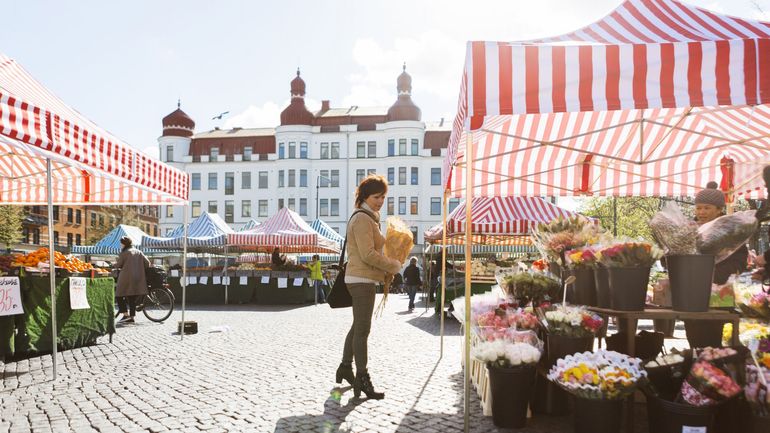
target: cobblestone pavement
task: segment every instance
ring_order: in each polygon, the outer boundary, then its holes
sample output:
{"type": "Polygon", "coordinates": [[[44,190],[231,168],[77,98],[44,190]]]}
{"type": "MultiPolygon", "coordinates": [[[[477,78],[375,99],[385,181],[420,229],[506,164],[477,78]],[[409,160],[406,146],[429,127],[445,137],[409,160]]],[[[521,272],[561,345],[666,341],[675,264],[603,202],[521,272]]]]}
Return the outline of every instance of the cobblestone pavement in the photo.
{"type": "MultiPolygon", "coordinates": [[[[52,382],[51,355],[0,364],[3,379],[0,391],[0,432],[84,431],[116,432],[153,431],[354,432],[459,432],[463,430],[462,375],[460,360],[461,331],[456,321],[447,319],[444,358],[439,360],[439,319],[419,305],[414,313],[406,313],[406,295],[391,295],[384,315],[374,321],[370,341],[370,372],[376,387],[387,394],[382,401],[354,400],[351,388],[335,388],[334,373],[339,362],[343,340],[352,320],[350,309],[332,310],[327,305],[294,307],[246,306],[191,307],[186,317],[199,323],[199,334],[181,337],[174,335],[177,312],[167,324],[151,324],[142,316],[138,323],[119,328],[112,345],[103,337],[96,346],[61,352],[57,380],[52,382]]],[[[523,432],[571,432],[569,417],[536,417],[523,432]]],[[[483,417],[474,391],[470,416],[473,432],[497,432],[490,417],[483,417]]]]}

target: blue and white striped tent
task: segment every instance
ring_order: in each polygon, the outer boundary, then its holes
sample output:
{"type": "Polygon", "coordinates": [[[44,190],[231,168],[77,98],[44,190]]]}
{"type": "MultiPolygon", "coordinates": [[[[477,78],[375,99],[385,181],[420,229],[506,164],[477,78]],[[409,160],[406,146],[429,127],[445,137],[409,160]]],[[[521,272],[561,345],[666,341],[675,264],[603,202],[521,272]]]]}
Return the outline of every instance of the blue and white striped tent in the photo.
{"type": "Polygon", "coordinates": [[[240,232],[252,229],[262,224],[254,219],[250,219],[242,228],[238,229],[238,232],[240,232]]]}
{"type": "Polygon", "coordinates": [[[119,255],[123,248],[120,239],[125,236],[131,239],[134,246],[141,249],[142,240],[146,235],[140,228],[133,226],[120,224],[94,245],[90,246],[80,246],[76,245],[72,247],[72,254],[79,254],[102,255],[119,255]]]}
{"type": "MultiPolygon", "coordinates": [[[[234,232],[217,214],[211,214],[204,212],[189,224],[188,231],[187,245],[189,249],[201,249],[218,247],[222,247],[226,245],[226,235],[234,232]]],[[[183,241],[184,235],[183,230],[179,229],[175,231],[176,235],[169,237],[153,237],[145,235],[142,239],[142,244],[144,248],[153,248],[170,250],[181,250],[183,247],[183,241]]]]}
{"type": "Polygon", "coordinates": [[[343,237],[329,226],[321,219],[315,219],[310,225],[310,227],[321,235],[337,243],[341,246],[344,241],[343,237]]]}

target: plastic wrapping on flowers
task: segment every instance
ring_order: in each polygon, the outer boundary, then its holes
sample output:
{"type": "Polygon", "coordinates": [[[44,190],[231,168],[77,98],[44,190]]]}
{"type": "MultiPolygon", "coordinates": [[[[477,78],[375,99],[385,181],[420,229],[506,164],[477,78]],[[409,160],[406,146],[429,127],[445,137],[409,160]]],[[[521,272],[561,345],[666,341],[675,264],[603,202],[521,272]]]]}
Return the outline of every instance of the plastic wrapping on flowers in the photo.
{"type": "Polygon", "coordinates": [[[557,295],[560,289],[560,281],[548,275],[538,272],[519,272],[505,278],[504,283],[500,285],[506,293],[511,296],[523,306],[527,305],[531,302],[533,306],[538,306],[544,302],[552,302],[557,295]]]}
{"type": "Polygon", "coordinates": [[[770,388],[765,384],[770,384],[770,368],[760,367],[759,369],[753,365],[747,365],[746,370],[746,384],[744,388],[744,395],[751,408],[753,413],[760,416],[770,416],[770,388]],[[760,375],[764,376],[764,383],[761,378],[760,375]]]}
{"type": "MultiPolygon", "coordinates": [[[[753,340],[757,341],[756,349],[753,354],[761,366],[770,369],[770,325],[754,320],[741,320],[740,327],[739,341],[745,346],[750,346],[750,342],[753,340]]],[[[728,323],[724,326],[723,335],[723,341],[726,343],[730,341],[732,336],[732,325],[728,323]]]]}
{"type": "Polygon", "coordinates": [[[565,254],[566,266],[571,269],[577,269],[594,268],[597,266],[599,258],[596,253],[602,248],[597,245],[591,245],[567,251],[565,254]]]}
{"type": "Polygon", "coordinates": [[[614,400],[622,398],[634,391],[639,381],[647,375],[646,371],[642,368],[640,359],[631,357],[617,352],[600,349],[594,352],[585,352],[567,356],[558,360],[550,370],[547,378],[569,392],[581,398],[614,400]]]}
{"type": "Polygon", "coordinates": [[[667,201],[662,210],[654,215],[650,221],[650,226],[653,236],[658,244],[662,247],[665,253],[669,255],[684,255],[695,254],[697,251],[696,245],[698,226],[696,222],[684,216],[676,202],[672,201],[667,201]]]}
{"type": "Polygon", "coordinates": [[[593,337],[602,327],[604,322],[601,317],[581,306],[555,304],[548,310],[544,312],[544,318],[543,322],[549,334],[559,335],[571,337],[593,337]]]}
{"type": "Polygon", "coordinates": [[[605,235],[599,226],[591,222],[586,218],[579,215],[567,218],[559,217],[547,224],[541,223],[532,231],[531,236],[535,245],[544,257],[545,257],[551,262],[562,264],[562,257],[566,251],[589,244],[599,243],[605,235]]]}
{"type": "Polygon", "coordinates": [[[502,304],[497,308],[479,315],[473,323],[473,329],[482,341],[489,341],[504,338],[509,338],[517,332],[523,330],[535,330],[539,327],[539,322],[536,316],[532,313],[521,309],[515,308],[515,304],[502,304]]]}
{"type": "Polygon", "coordinates": [[[731,376],[708,361],[700,359],[693,364],[687,377],[683,383],[680,392],[683,400],[688,403],[695,406],[708,406],[737,395],[742,389],[731,376]]]}
{"type": "Polygon", "coordinates": [[[752,280],[751,275],[740,275],[738,278],[734,278],[732,283],[736,304],[747,317],[758,318],[770,320],[770,293],[765,292],[761,282],[752,280]]]}
{"type": "Polygon", "coordinates": [[[501,338],[478,342],[472,349],[472,356],[482,362],[496,365],[500,367],[514,367],[524,365],[535,365],[539,360],[542,353],[542,343],[533,331],[513,331],[501,338]]]}
{"type": "MultiPolygon", "coordinates": [[[[407,225],[398,217],[392,216],[386,219],[386,227],[385,243],[383,247],[383,254],[387,257],[394,259],[403,264],[410,252],[414,244],[413,234],[407,225]]],[[[381,315],[385,305],[389,291],[390,284],[392,281],[392,275],[385,282],[383,289],[383,296],[379,304],[375,310],[375,315],[381,315]]]]}
{"type": "Polygon", "coordinates": [[[662,257],[662,251],[656,246],[649,243],[630,240],[618,240],[618,241],[602,249],[597,255],[601,264],[607,267],[651,267],[656,261],[662,257]]]}
{"type": "Polygon", "coordinates": [[[746,210],[722,216],[698,227],[697,248],[699,253],[704,254],[715,254],[717,263],[728,257],[739,248],[746,244],[747,240],[754,234],[758,226],[755,210],[746,210]]]}

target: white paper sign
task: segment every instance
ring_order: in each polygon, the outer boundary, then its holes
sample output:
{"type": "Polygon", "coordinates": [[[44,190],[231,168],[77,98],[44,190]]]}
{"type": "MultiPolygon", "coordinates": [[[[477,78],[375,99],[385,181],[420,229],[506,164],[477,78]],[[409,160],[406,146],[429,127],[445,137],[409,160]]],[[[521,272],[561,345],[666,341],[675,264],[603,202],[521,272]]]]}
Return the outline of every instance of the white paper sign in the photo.
{"type": "Polygon", "coordinates": [[[294,278],[293,283],[293,285],[298,287],[303,285],[302,284],[303,278],[294,278]]]}
{"type": "Polygon", "coordinates": [[[221,283],[221,277],[219,276],[214,276],[213,279],[213,284],[216,285],[220,285],[221,283]]]}
{"type": "Polygon", "coordinates": [[[248,277],[246,276],[241,276],[239,280],[239,284],[242,285],[247,285],[248,281],[248,277]]]}
{"type": "Polygon", "coordinates": [[[189,277],[189,284],[193,285],[196,284],[197,284],[197,277],[193,276],[191,277],[189,277]]]}
{"type": "Polygon", "coordinates": [[[222,284],[230,286],[230,277],[228,276],[224,276],[222,280],[222,284]]]}
{"type": "Polygon", "coordinates": [[[277,287],[280,288],[287,288],[288,286],[288,278],[277,278],[277,287]]]}
{"type": "Polygon", "coordinates": [[[682,426],[682,433],[706,433],[707,431],[707,427],[682,426]]]}
{"type": "Polygon", "coordinates": [[[70,302],[70,307],[72,310],[81,309],[89,309],[90,307],[87,300],[87,280],[83,277],[70,277],[69,280],[70,302]]]}
{"type": "Polygon", "coordinates": [[[313,287],[314,284],[312,279],[311,278],[307,278],[308,285],[312,287],[313,287]]]}
{"type": "Polygon", "coordinates": [[[23,310],[20,291],[20,281],[18,277],[0,277],[0,316],[23,314],[23,310]]]}
{"type": "Polygon", "coordinates": [[[172,269],[171,272],[171,276],[174,277],[178,277],[179,275],[179,270],[175,269],[172,269]]]}
{"type": "Polygon", "coordinates": [[[208,278],[207,276],[203,276],[201,277],[200,278],[200,284],[204,285],[208,283],[208,278]]]}
{"type": "Polygon", "coordinates": [[[271,277],[266,275],[261,277],[261,283],[264,284],[269,284],[270,278],[271,277]]]}

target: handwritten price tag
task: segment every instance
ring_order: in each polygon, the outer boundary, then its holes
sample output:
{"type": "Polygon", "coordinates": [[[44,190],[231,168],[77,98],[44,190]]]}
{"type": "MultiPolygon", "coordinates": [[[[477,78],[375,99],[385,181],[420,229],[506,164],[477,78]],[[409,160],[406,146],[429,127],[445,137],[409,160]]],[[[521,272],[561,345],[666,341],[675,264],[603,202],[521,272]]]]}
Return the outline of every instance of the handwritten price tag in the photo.
{"type": "Polygon", "coordinates": [[[70,307],[72,310],[81,309],[90,309],[87,298],[87,282],[86,278],[80,277],[69,277],[70,303],[70,307]]]}
{"type": "Polygon", "coordinates": [[[18,277],[0,277],[0,316],[23,314],[23,309],[21,301],[20,286],[20,281],[18,277]]]}

